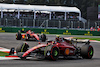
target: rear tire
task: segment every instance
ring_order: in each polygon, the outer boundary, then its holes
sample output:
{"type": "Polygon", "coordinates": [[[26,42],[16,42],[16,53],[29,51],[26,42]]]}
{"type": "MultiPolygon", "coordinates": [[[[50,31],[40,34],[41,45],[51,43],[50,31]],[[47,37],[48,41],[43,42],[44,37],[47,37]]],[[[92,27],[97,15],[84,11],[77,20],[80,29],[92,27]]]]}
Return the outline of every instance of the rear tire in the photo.
{"type": "Polygon", "coordinates": [[[90,45],[83,45],[81,48],[81,54],[82,58],[87,59],[91,59],[93,56],[94,51],[92,46],[90,45]]]}
{"type": "Polygon", "coordinates": [[[46,41],[46,36],[47,35],[43,34],[41,36],[41,41],[44,42],[46,41]]]}
{"type": "Polygon", "coordinates": [[[21,40],[22,36],[21,33],[17,33],[16,36],[16,40],[21,40]]]}

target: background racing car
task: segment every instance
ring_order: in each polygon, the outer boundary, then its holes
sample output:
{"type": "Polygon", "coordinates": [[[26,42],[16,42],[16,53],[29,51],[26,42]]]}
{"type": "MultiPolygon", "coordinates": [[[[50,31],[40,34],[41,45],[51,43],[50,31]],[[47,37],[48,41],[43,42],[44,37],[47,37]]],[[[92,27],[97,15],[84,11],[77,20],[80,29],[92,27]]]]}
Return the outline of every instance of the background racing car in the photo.
{"type": "Polygon", "coordinates": [[[23,39],[24,40],[35,40],[39,41],[40,40],[44,42],[46,41],[46,35],[44,34],[40,35],[36,34],[30,30],[28,30],[25,34],[21,34],[21,32],[19,30],[18,33],[16,35],[16,39],[19,40],[23,39]]]}
{"type": "MultiPolygon", "coordinates": [[[[39,43],[38,45],[31,48],[30,49],[28,43],[23,43],[23,44],[18,46],[16,49],[17,56],[21,58],[22,59],[26,59],[28,57],[34,57],[40,59],[48,58],[54,60],[56,60],[60,57],[58,56],[63,56],[64,58],[73,57],[73,56],[77,58],[80,57],[84,58],[85,59],[91,59],[93,56],[94,51],[92,46],[90,45],[88,44],[90,44],[89,40],[81,40],[73,39],[69,40],[65,38],[61,38],[57,37],[55,41],[50,40],[49,42],[48,40],[46,44],[42,43],[39,43]],[[77,45],[78,42],[85,43],[84,45],[80,47],[78,46],[77,45]]],[[[11,53],[13,53],[11,48],[10,54],[11,53]]]]}

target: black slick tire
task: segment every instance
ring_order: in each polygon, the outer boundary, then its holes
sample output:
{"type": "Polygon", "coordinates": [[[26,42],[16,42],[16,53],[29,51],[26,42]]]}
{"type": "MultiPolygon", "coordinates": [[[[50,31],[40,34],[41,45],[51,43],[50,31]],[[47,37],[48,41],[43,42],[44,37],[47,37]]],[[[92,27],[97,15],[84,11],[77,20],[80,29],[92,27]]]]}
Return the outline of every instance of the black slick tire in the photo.
{"type": "Polygon", "coordinates": [[[24,59],[26,59],[26,57],[22,57],[23,53],[27,51],[29,47],[30,46],[26,43],[22,43],[24,44],[17,46],[16,50],[16,54],[23,60],[24,59]]]}
{"type": "Polygon", "coordinates": [[[41,41],[44,42],[46,41],[46,36],[47,35],[43,34],[41,36],[41,41]]]}
{"type": "Polygon", "coordinates": [[[51,60],[55,60],[54,61],[58,59],[59,55],[59,51],[58,47],[53,45],[50,45],[46,47],[46,52],[45,50],[46,54],[46,58],[51,60]]]}
{"type": "Polygon", "coordinates": [[[16,40],[21,40],[22,36],[21,33],[17,33],[16,36],[16,40]]]}
{"type": "Polygon", "coordinates": [[[83,45],[81,48],[81,53],[80,53],[82,57],[82,58],[87,59],[91,59],[93,57],[94,51],[92,46],[90,45],[83,45]]]}

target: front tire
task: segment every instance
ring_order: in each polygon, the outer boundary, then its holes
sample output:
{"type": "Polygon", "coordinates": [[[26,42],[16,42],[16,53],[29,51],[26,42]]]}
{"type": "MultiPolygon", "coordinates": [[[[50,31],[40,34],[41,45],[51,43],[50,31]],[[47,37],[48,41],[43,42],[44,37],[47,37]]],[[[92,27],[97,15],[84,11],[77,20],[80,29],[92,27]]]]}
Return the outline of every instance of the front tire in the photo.
{"type": "Polygon", "coordinates": [[[51,59],[53,60],[57,60],[59,56],[59,51],[57,47],[53,47],[55,48],[52,48],[51,53],[51,59]]]}
{"type": "Polygon", "coordinates": [[[82,58],[87,59],[91,59],[93,56],[94,51],[92,46],[90,45],[83,45],[81,48],[81,54],[82,58]]]}
{"type": "Polygon", "coordinates": [[[43,34],[41,36],[41,41],[44,42],[46,41],[46,36],[47,35],[43,34]]]}
{"type": "Polygon", "coordinates": [[[26,52],[28,50],[29,46],[27,43],[23,43],[22,45],[17,46],[16,51],[16,53],[21,52],[26,52]]]}
{"type": "Polygon", "coordinates": [[[25,60],[27,58],[25,57],[21,57],[20,56],[21,60],[25,60]]]}
{"type": "Polygon", "coordinates": [[[59,56],[59,51],[58,47],[53,45],[50,45],[46,47],[46,52],[45,50],[46,54],[46,58],[49,59],[53,60],[57,60],[59,56]]]}
{"type": "Polygon", "coordinates": [[[26,57],[22,57],[22,56],[24,53],[25,52],[28,50],[29,46],[27,43],[22,43],[24,44],[20,45],[16,48],[16,52],[18,56],[22,59],[26,59],[26,57]]]}

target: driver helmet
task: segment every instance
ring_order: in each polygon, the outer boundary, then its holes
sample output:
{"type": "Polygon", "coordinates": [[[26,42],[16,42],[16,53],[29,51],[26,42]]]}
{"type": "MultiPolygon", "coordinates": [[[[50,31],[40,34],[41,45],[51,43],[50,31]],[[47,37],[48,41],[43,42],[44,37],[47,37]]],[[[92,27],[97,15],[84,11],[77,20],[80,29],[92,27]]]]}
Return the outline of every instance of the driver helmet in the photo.
{"type": "Polygon", "coordinates": [[[32,30],[31,33],[34,33],[32,30]]]}
{"type": "Polygon", "coordinates": [[[56,35],[56,40],[58,43],[60,39],[60,35],[56,35]]]}
{"type": "Polygon", "coordinates": [[[61,35],[56,35],[57,38],[61,37],[59,36],[61,35]]]}
{"type": "Polygon", "coordinates": [[[19,31],[18,29],[18,33],[21,33],[20,29],[19,31]]]}

